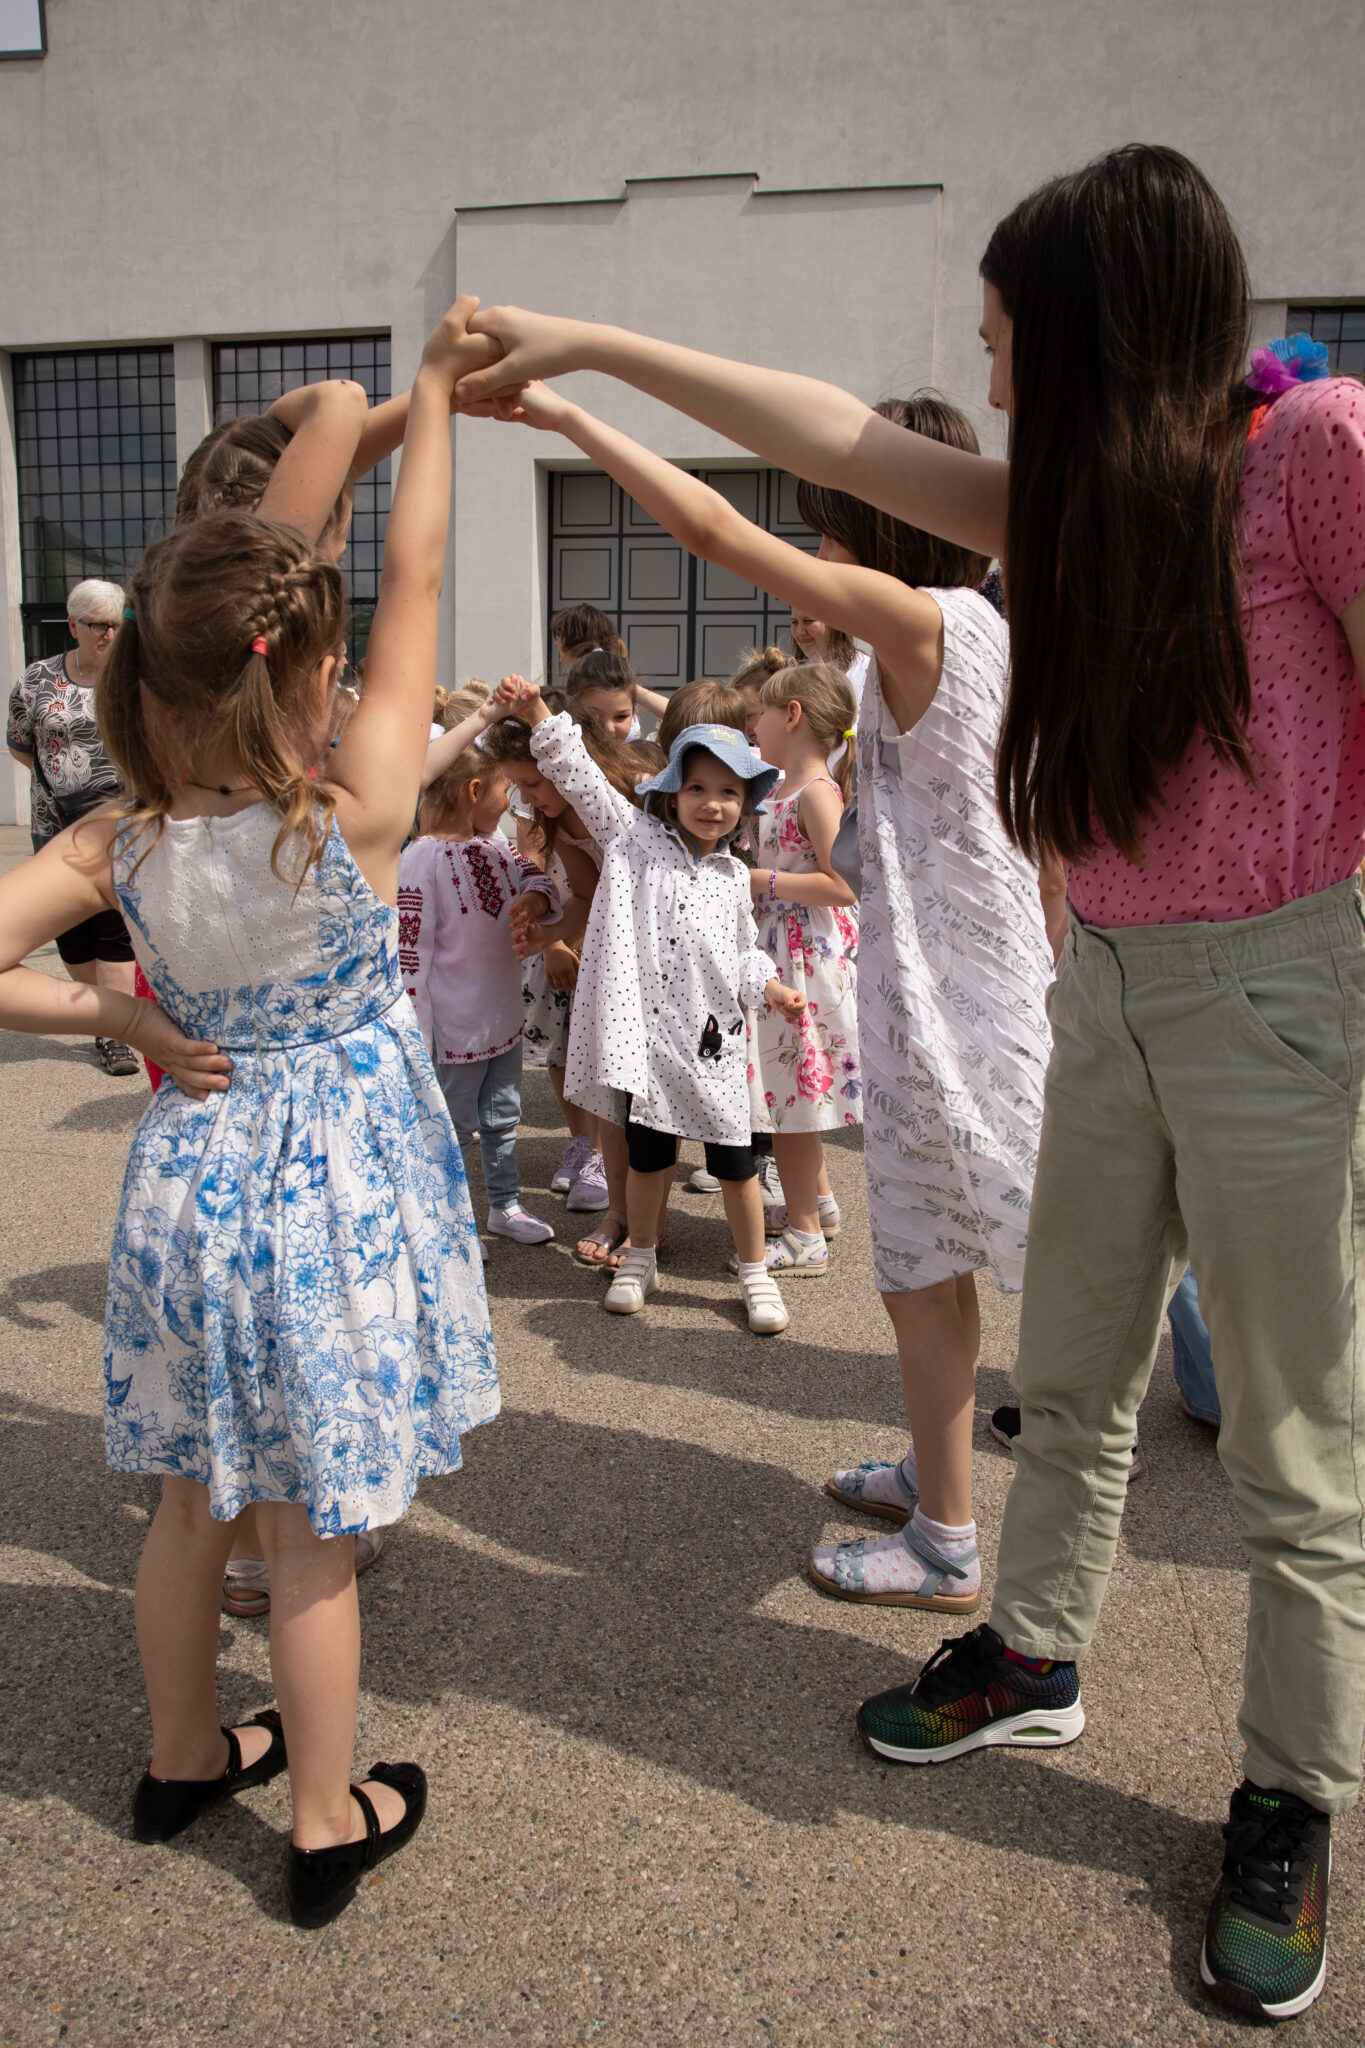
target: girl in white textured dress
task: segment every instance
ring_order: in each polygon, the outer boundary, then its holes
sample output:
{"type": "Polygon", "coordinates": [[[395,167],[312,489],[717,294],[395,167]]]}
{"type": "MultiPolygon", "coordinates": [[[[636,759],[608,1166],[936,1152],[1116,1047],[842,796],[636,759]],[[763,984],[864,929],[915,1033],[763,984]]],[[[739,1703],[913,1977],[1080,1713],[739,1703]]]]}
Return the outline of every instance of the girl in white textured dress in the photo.
{"type": "Polygon", "coordinates": [[[99,722],[130,798],[65,833],[0,884],[0,1026],[31,1031],[103,1030],[127,1039],[167,1072],[133,1139],[111,1257],[105,1345],[107,1454],[115,1469],[160,1475],[163,1489],[138,1572],[136,1615],[154,1749],[133,1801],[137,1839],[167,1841],[211,1805],[287,1768],[294,1805],[285,1881],[294,1920],[318,1927],[349,1903],[366,1869],[407,1842],[423,1816],[426,1780],[416,1765],[377,1764],[362,1787],[349,1786],[360,1659],[353,1537],[401,1517],[421,1476],[459,1467],[461,1433],[497,1413],[498,1389],[473,1223],[455,1136],[397,968],[396,883],[428,736],[450,489],[450,396],[458,371],[487,351],[466,341],[463,300],[429,338],[413,390],[362,700],[338,749],[329,749],[346,606],[337,566],[291,528],[238,512],[218,512],[175,530],[146,553],[100,689],[99,722]],[[271,1657],[280,1709],[221,1730],[214,1701],[219,1593],[235,1517],[253,1501],[272,1579],[271,1657]],[[57,982],[17,964],[55,931],[117,904],[160,1003],[57,982]]]}
{"type": "MultiPolygon", "coordinates": [[[[870,1215],[878,1287],[894,1328],[913,1443],[902,1461],[835,1472],[828,1487],[839,1500],[902,1526],[892,1536],[816,1549],[810,1573],[821,1589],[853,1600],[971,1612],[980,1604],[980,1570],[971,1505],[971,1438],[980,1326],[974,1274],[988,1269],[1002,1289],[1019,1290],[1049,1045],[1043,995],[1053,972],[1035,871],[1006,838],[993,801],[994,754],[1005,692],[1008,644],[1005,622],[976,590],[988,562],[834,491],[800,488],[801,517],[823,536],[818,559],[750,523],[716,492],[533,381],[514,398],[470,402],[567,436],[690,550],[874,648],[860,709],[858,787],[862,882],[858,1012],[870,1215]]],[[[705,379],[711,359],[642,339],[516,311],[485,316],[516,368],[528,359],[563,366],[582,345],[601,354],[600,367],[632,375],[636,356],[685,363],[679,387],[705,379]]],[[[976,450],[976,435],[957,409],[928,396],[878,409],[920,436],[976,450]]],[[[501,366],[466,383],[470,394],[504,375],[501,366]]]]}

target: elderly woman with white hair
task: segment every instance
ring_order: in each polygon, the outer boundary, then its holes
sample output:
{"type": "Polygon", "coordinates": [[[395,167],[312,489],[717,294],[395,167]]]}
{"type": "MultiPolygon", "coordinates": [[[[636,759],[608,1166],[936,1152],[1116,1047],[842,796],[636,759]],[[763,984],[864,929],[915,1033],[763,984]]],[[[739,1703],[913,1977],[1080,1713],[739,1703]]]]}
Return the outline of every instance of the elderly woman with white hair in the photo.
{"type": "MultiPolygon", "coordinates": [[[[7,744],[11,756],[30,771],[31,834],[35,851],[86,812],[120,792],[117,774],[106,752],[95,719],[94,690],[104,659],[123,618],[124,590],[110,581],[90,577],[77,583],[67,595],[68,625],[76,646],[65,653],[31,663],[9,694],[7,744]]],[[[56,939],[59,954],[72,980],[134,992],[134,954],[122,915],[111,909],[83,921],[56,939]]],[[[95,1047],[104,1070],[115,1075],[136,1075],[139,1065],[131,1049],[116,1039],[96,1038],[95,1047]]]]}

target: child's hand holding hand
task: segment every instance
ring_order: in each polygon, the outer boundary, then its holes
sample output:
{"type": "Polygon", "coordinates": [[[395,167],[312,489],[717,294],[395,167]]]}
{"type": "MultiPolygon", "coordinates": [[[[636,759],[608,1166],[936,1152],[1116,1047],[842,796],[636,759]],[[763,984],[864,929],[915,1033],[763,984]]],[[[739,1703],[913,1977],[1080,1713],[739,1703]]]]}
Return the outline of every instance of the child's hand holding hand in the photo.
{"type": "Polygon", "coordinates": [[[471,416],[490,418],[506,423],[522,424],[543,431],[566,431],[568,422],[578,409],[540,380],[532,380],[516,391],[459,405],[459,409],[471,416]]]}
{"type": "Polygon", "coordinates": [[[554,991],[572,991],[576,985],[579,969],[579,961],[573,950],[561,941],[555,940],[545,947],[545,967],[547,986],[554,991]]]}
{"type": "Polygon", "coordinates": [[[551,715],[538,686],[528,682],[519,675],[502,678],[503,683],[515,686],[517,694],[514,701],[516,718],[533,726],[548,719],[551,715]]]}
{"type": "Polygon", "coordinates": [[[505,374],[474,374],[466,376],[459,394],[461,404],[492,397],[496,393],[515,393],[531,379],[550,378],[578,366],[578,359],[591,334],[591,324],[540,314],[513,307],[494,307],[478,313],[473,332],[496,342],[494,359],[507,357],[505,374]]]}
{"type": "Polygon", "coordinates": [[[496,363],[501,353],[501,346],[490,336],[471,335],[467,323],[480,304],[476,297],[462,295],[433,328],[423,349],[420,372],[436,378],[451,397],[453,410],[455,385],[462,376],[496,363]]]}
{"type": "Polygon", "coordinates": [[[123,1035],[126,1041],[146,1059],[159,1066],[183,1093],[200,1102],[212,1092],[223,1092],[229,1088],[233,1061],[214,1044],[189,1040],[158,1003],[132,998],[134,1015],[123,1035]]]}
{"type": "Polygon", "coordinates": [[[504,677],[490,693],[476,715],[488,727],[511,714],[515,708],[519,697],[518,685],[521,679],[513,677],[504,677]]]}
{"type": "Polygon", "coordinates": [[[807,1009],[807,999],[804,994],[785,986],[775,977],[766,984],[765,996],[769,1006],[778,1011],[790,1021],[795,1022],[807,1009]]]}
{"type": "Polygon", "coordinates": [[[513,906],[511,913],[511,922],[514,930],[525,930],[529,925],[537,923],[548,915],[550,908],[550,898],[542,891],[533,891],[522,895],[513,906]]]}

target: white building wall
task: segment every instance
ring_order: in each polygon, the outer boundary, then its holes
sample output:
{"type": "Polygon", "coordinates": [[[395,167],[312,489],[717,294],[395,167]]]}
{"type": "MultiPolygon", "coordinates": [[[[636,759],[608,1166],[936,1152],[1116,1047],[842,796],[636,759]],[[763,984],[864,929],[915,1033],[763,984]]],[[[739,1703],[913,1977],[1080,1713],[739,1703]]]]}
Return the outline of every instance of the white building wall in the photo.
{"type": "MultiPolygon", "coordinates": [[[[1171,142],[1199,160],[1227,199],[1245,238],[1266,331],[1292,299],[1365,298],[1365,123],[1360,122],[1360,0],[1246,0],[1134,0],[1122,7],[1064,0],[498,0],[391,0],[382,8],[251,0],[210,8],[168,7],[163,0],[64,0],[50,6],[47,59],[0,64],[0,351],[176,338],[177,426],[203,420],[203,340],[391,329],[397,389],[453,286],[618,320],[835,378],[870,398],[931,379],[982,417],[976,262],[995,218],[1042,178],[1132,137],[1171,142]]],[[[557,458],[513,429],[461,423],[445,649],[455,673],[534,662],[543,642],[537,465],[557,458]]],[[[721,443],[615,389],[600,395],[611,416],[678,460],[714,459],[721,443]]],[[[11,668],[17,660],[13,453],[0,426],[0,562],[11,668]]],[[[17,795],[0,776],[0,815],[13,814],[17,795]]]]}

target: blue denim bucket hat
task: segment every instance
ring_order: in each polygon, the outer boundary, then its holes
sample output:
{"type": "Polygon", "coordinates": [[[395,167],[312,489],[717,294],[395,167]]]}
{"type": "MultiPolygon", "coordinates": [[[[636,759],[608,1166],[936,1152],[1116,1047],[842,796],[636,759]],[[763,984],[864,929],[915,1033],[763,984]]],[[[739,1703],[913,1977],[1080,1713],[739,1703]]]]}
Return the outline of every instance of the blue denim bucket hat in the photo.
{"type": "Polygon", "coordinates": [[[699,748],[715,756],[740,779],[751,786],[754,807],[762,802],[781,778],[781,771],[766,763],[738,729],[718,724],[699,724],[685,729],[674,739],[667,767],[652,778],[637,785],[637,794],[647,800],[654,795],[676,794],[681,785],[683,761],[688,751],[699,748]]]}

